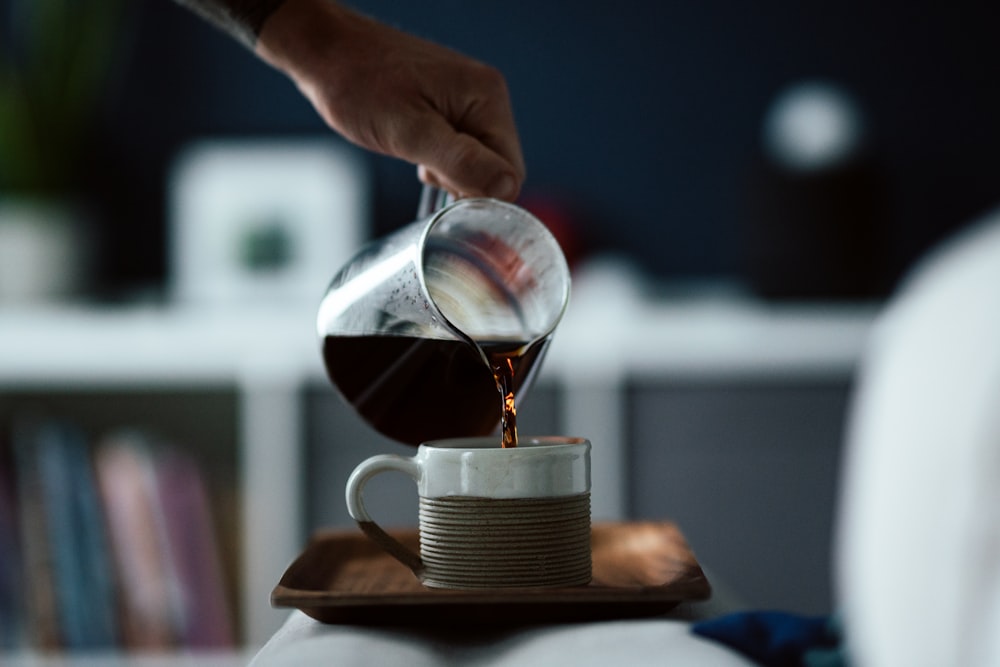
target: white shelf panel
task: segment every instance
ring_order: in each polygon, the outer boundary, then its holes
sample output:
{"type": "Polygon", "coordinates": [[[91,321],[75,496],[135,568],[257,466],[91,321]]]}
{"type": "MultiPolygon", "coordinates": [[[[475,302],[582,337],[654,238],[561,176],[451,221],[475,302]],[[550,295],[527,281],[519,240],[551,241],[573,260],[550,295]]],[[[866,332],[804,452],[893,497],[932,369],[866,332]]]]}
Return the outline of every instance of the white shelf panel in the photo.
{"type": "Polygon", "coordinates": [[[217,312],[195,309],[149,309],[37,308],[6,311],[0,321],[0,384],[135,384],[178,385],[283,381],[321,372],[319,350],[313,327],[314,314],[297,308],[217,312]]]}
{"type": "Polygon", "coordinates": [[[701,304],[681,303],[638,304],[625,313],[612,311],[602,316],[600,308],[570,312],[557,332],[545,370],[567,382],[596,380],[604,382],[626,377],[647,377],[790,376],[844,374],[852,372],[861,355],[878,308],[867,304],[820,307],[806,304],[768,305],[742,302],[701,304]]]}
{"type": "MultiPolygon", "coordinates": [[[[325,379],[314,323],[315,313],[299,308],[218,312],[178,309],[111,310],[107,309],[57,308],[6,311],[0,319],[0,385],[42,385],[135,384],[176,385],[305,381],[325,379]]],[[[871,304],[821,306],[813,304],[770,305],[744,301],[712,302],[634,302],[605,300],[595,303],[583,296],[571,305],[556,334],[542,374],[565,382],[616,381],[624,377],[820,374],[849,373],[858,362],[878,307],[871,304]]]]}

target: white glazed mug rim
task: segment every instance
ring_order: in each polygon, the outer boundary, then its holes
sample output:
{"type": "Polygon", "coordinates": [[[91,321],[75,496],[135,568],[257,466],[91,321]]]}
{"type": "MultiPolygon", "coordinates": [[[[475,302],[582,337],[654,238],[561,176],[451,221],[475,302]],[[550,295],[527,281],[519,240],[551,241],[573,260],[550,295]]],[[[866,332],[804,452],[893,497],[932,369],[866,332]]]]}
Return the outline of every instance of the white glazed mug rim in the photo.
{"type": "Polygon", "coordinates": [[[415,470],[411,475],[416,482],[419,498],[457,497],[508,498],[555,497],[590,492],[590,471],[589,454],[591,445],[587,439],[561,436],[523,437],[516,448],[502,448],[495,437],[446,439],[422,444],[412,459],[415,470]]]}
{"type": "Polygon", "coordinates": [[[422,448],[431,451],[444,451],[465,450],[473,452],[492,452],[486,456],[492,455],[501,456],[529,449],[534,451],[590,444],[587,438],[572,436],[537,436],[519,437],[517,447],[505,448],[499,446],[499,438],[495,436],[483,436],[481,437],[466,437],[450,438],[428,441],[419,445],[418,450],[422,448]]]}

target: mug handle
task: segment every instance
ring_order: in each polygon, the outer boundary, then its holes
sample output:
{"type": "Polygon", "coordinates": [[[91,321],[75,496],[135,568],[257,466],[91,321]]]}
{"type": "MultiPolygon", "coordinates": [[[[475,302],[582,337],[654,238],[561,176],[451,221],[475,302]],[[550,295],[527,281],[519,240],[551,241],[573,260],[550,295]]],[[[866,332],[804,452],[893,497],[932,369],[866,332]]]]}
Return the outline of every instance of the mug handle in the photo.
{"type": "Polygon", "coordinates": [[[390,555],[394,557],[412,571],[420,579],[425,567],[420,556],[391,536],[370,517],[364,505],[363,498],[364,487],[371,478],[380,473],[390,471],[404,472],[416,482],[420,481],[421,467],[415,458],[388,454],[370,457],[358,465],[351,474],[346,485],[346,499],[348,511],[364,533],[390,555]]]}

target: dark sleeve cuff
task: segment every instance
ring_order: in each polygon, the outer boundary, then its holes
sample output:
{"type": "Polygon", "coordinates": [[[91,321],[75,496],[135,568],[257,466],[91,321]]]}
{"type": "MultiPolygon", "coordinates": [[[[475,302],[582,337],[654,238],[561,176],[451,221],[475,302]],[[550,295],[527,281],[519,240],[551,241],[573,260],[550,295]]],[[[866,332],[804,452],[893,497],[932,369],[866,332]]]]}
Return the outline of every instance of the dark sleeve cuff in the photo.
{"type": "Polygon", "coordinates": [[[286,0],[174,0],[179,4],[192,10],[240,41],[250,49],[254,48],[258,35],[265,21],[286,0]]]}

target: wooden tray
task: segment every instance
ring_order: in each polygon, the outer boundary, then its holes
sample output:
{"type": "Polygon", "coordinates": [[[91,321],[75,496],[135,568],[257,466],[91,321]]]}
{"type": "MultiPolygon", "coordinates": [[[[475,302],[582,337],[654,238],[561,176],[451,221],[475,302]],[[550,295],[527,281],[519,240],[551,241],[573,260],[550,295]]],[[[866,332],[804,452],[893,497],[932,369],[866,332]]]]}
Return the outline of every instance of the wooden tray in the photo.
{"type": "MultiPolygon", "coordinates": [[[[670,522],[596,523],[592,530],[593,580],[588,586],[542,589],[444,590],[425,588],[407,568],[380,550],[378,546],[359,531],[329,531],[316,534],[299,557],[288,568],[271,594],[272,607],[297,608],[321,622],[335,624],[389,625],[466,624],[515,625],[653,616],[665,613],[682,601],[707,599],[711,593],[710,585],[678,527],[670,522]]],[[[389,531],[403,542],[417,548],[417,530],[389,531]]]]}

